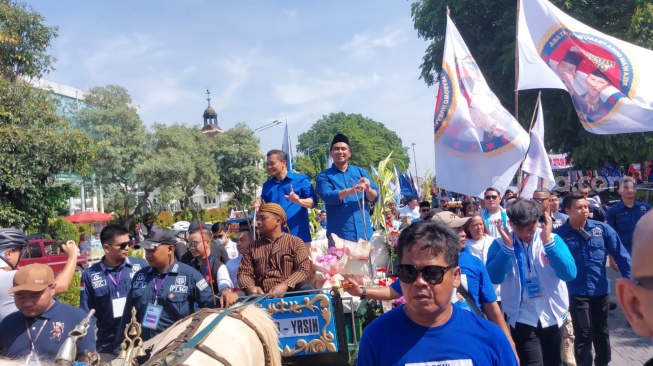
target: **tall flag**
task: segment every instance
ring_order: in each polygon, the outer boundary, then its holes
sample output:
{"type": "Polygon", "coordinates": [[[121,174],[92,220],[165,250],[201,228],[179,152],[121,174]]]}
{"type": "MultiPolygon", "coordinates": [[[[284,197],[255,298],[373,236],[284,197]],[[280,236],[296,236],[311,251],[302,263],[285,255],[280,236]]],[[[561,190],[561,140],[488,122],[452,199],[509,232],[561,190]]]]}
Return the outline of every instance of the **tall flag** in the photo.
{"type": "Polygon", "coordinates": [[[288,171],[294,171],[294,158],[292,152],[292,144],[289,133],[287,121],[286,122],[285,130],[284,134],[282,146],[282,151],[286,152],[287,158],[287,165],[288,171]]]}
{"type": "Polygon", "coordinates": [[[653,131],[653,67],[653,51],[630,44],[599,32],[570,17],[546,0],[520,0],[518,43],[519,51],[519,90],[547,88],[565,89],[569,92],[582,125],[587,131],[597,134],[612,134],[653,131]]]}
{"type": "Polygon", "coordinates": [[[546,188],[550,190],[555,186],[554,177],[547,152],[544,145],[544,120],[540,97],[538,97],[538,106],[536,119],[530,134],[530,146],[526,157],[522,165],[522,170],[524,174],[520,196],[524,198],[531,198],[535,190],[539,188],[546,188]]]}
{"type": "Polygon", "coordinates": [[[528,145],[528,135],[510,113],[504,108],[489,88],[481,72],[457,30],[451,19],[447,15],[447,28],[442,66],[436,100],[434,123],[435,156],[438,186],[459,193],[480,197],[488,186],[492,186],[503,192],[508,188],[526,152],[528,145]]]}
{"type": "Polygon", "coordinates": [[[394,187],[393,192],[396,204],[399,205],[401,200],[401,187],[399,178],[399,174],[396,165],[394,165],[393,170],[395,176],[394,183],[394,187]]]}

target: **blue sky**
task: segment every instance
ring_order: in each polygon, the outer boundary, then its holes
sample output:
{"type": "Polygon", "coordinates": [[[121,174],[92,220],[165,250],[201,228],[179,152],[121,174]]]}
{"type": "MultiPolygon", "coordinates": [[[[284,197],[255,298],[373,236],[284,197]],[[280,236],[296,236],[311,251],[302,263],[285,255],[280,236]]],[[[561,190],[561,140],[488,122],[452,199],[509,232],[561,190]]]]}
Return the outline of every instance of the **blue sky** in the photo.
{"type": "MultiPolygon", "coordinates": [[[[38,0],[28,2],[48,23],[59,27],[59,37],[52,42],[51,53],[57,58],[56,69],[45,78],[86,90],[94,86],[121,85],[129,91],[145,124],[151,123],[202,125],[202,114],[207,104],[205,90],[209,88],[220,126],[227,129],[242,121],[255,128],[277,120],[285,121],[286,115],[294,145],[298,136],[324,115],[337,112],[358,113],[383,123],[402,138],[404,147],[416,143],[417,165],[420,176],[434,169],[434,152],[432,127],[435,89],[427,87],[419,77],[419,65],[428,43],[417,37],[410,15],[410,2],[400,0],[318,1],[97,1],[38,0]]],[[[258,133],[264,150],[281,147],[284,126],[277,126],[258,133]]],[[[414,174],[411,149],[411,170],[414,174]]]]}

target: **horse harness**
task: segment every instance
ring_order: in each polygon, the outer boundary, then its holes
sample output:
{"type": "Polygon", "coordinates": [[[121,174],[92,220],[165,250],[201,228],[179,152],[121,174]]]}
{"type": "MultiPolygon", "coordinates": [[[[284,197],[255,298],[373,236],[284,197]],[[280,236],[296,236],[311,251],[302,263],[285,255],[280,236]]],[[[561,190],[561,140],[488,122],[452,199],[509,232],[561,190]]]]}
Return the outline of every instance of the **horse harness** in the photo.
{"type": "Polygon", "coordinates": [[[227,312],[226,316],[239,320],[246,324],[249,328],[253,330],[259,339],[262,345],[265,357],[265,365],[272,365],[272,358],[269,346],[265,341],[265,339],[259,329],[249,320],[242,315],[240,310],[234,311],[228,311],[231,309],[210,309],[204,308],[191,315],[192,319],[184,331],[179,334],[176,339],[167,344],[164,348],[150,358],[146,364],[153,365],[175,365],[178,359],[191,349],[196,349],[202,352],[226,366],[233,366],[232,364],[207,346],[199,342],[191,348],[179,352],[181,347],[191,341],[198,331],[205,318],[212,314],[218,314],[220,317],[220,313],[227,312]],[[170,345],[174,348],[169,349],[170,345]]]}

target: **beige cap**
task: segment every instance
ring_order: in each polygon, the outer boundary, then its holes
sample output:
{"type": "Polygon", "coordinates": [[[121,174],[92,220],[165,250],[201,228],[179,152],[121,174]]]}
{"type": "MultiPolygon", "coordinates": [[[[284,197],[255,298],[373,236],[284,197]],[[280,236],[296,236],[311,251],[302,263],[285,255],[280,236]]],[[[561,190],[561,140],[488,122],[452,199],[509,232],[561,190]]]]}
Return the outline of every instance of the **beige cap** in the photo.
{"type": "Polygon", "coordinates": [[[459,216],[449,211],[445,211],[435,214],[431,219],[431,221],[440,222],[449,226],[453,228],[458,228],[466,224],[471,217],[460,218],[459,216]]]}
{"type": "Polygon", "coordinates": [[[13,286],[9,291],[10,294],[18,291],[24,291],[39,292],[54,284],[54,274],[52,268],[46,265],[37,263],[35,264],[31,264],[20,268],[14,276],[13,282],[13,286]]]}

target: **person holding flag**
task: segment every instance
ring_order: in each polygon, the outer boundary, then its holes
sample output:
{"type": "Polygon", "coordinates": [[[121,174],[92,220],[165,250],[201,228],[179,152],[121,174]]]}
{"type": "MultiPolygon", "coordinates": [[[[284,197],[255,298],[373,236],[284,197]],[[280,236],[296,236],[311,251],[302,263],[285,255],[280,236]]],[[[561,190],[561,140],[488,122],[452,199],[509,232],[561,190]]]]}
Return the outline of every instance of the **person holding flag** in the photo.
{"type": "Polygon", "coordinates": [[[266,165],[270,178],[263,184],[261,196],[253,203],[252,208],[257,209],[261,206],[262,202],[267,203],[277,203],[282,207],[287,216],[287,220],[289,233],[300,238],[306,243],[311,243],[311,232],[309,224],[308,209],[315,207],[317,203],[317,199],[314,188],[306,175],[295,173],[288,170],[287,159],[287,155],[284,151],[278,150],[272,150],[267,153],[267,158],[266,165]]]}

